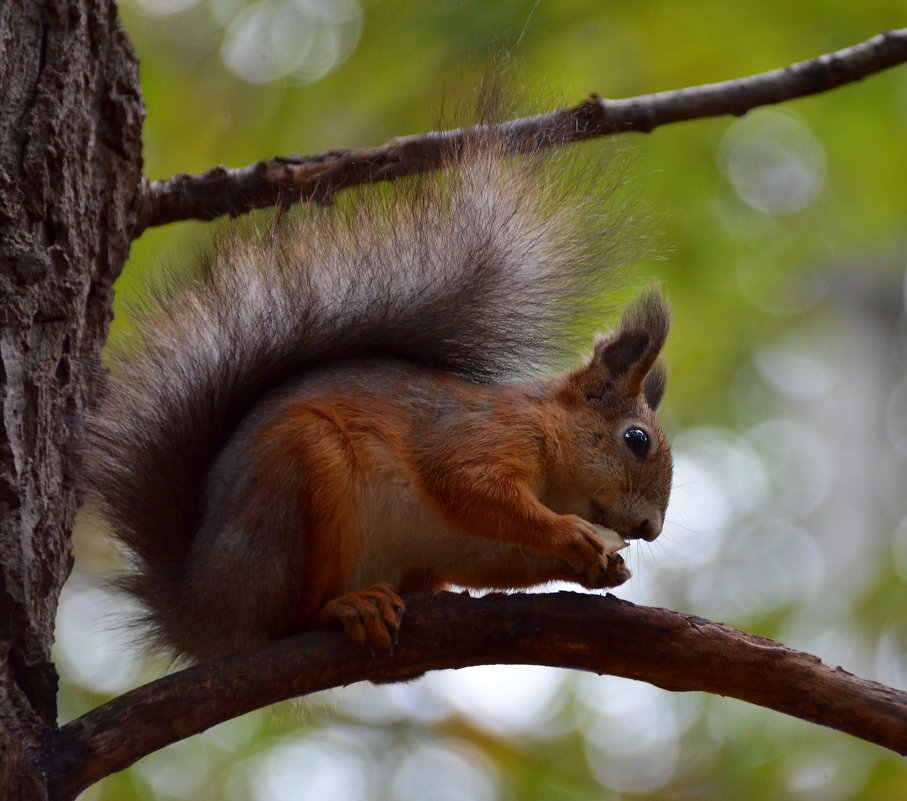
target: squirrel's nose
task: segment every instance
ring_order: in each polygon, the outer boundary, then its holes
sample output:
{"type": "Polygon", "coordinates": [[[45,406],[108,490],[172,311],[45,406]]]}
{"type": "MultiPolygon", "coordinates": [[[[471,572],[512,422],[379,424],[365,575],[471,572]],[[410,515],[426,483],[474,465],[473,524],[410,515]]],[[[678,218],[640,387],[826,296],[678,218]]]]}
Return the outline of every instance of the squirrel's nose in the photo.
{"type": "Polygon", "coordinates": [[[662,527],[661,519],[656,520],[647,518],[633,528],[629,533],[629,538],[639,539],[643,539],[647,541],[652,541],[661,533],[662,527]]]}

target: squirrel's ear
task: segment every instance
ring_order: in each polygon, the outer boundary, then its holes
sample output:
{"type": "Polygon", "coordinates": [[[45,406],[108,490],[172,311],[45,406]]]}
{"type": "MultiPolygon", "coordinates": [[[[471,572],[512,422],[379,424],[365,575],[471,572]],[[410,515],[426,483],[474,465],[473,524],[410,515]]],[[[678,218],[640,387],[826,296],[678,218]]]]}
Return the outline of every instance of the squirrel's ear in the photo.
{"type": "Polygon", "coordinates": [[[659,291],[653,288],[625,310],[619,329],[616,333],[597,342],[595,348],[594,361],[605,368],[612,380],[619,380],[629,396],[644,392],[650,407],[654,409],[661,399],[665,385],[665,372],[660,368],[652,369],[664,345],[668,333],[670,318],[668,307],[659,291]]]}

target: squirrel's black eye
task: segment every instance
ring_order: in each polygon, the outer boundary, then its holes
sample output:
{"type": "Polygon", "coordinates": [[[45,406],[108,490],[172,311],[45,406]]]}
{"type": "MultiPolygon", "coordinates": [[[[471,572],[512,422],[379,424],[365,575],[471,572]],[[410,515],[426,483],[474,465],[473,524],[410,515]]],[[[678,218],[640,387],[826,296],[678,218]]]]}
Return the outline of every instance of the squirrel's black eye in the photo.
{"type": "Polygon", "coordinates": [[[628,448],[634,455],[640,459],[644,459],[649,451],[650,441],[648,434],[640,428],[630,428],[624,434],[624,441],[628,448]]]}

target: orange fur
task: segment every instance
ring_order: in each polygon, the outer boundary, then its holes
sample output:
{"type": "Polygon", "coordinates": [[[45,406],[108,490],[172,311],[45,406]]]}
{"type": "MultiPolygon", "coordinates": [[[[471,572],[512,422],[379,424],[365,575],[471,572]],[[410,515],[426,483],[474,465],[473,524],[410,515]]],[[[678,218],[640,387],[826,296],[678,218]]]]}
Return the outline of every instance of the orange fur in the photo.
{"type": "Polygon", "coordinates": [[[303,386],[272,409],[254,432],[254,472],[261,477],[248,507],[258,510],[285,491],[303,511],[293,563],[299,565],[296,628],[337,620],[355,640],[385,647],[395,639],[402,592],[440,588],[447,584],[494,588],[524,587],[552,580],[574,580],[590,587],[618,585],[629,576],[620,559],[606,551],[592,524],[605,523],[629,537],[658,535],[670,486],[671,463],[667,444],[643,392],[644,373],[631,372],[641,358],[652,364],[651,352],[619,354],[613,367],[601,354],[575,371],[545,381],[497,386],[478,385],[453,376],[398,363],[345,365],[328,370],[312,387],[303,386]],[[622,437],[627,427],[644,427],[652,442],[644,457],[631,453],[622,437]]]}

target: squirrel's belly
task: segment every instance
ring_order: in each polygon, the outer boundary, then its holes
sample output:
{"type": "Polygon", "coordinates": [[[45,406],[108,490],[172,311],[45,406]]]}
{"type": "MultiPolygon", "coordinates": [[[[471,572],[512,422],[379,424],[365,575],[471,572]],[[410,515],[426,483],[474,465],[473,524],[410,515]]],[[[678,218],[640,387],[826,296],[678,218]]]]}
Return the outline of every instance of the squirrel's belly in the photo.
{"type": "Polygon", "coordinates": [[[447,566],[462,556],[464,534],[449,526],[425,504],[418,492],[403,479],[390,480],[386,478],[362,487],[362,528],[363,546],[359,565],[349,590],[384,581],[396,589],[407,574],[427,572],[441,579],[448,571],[447,566]]]}

